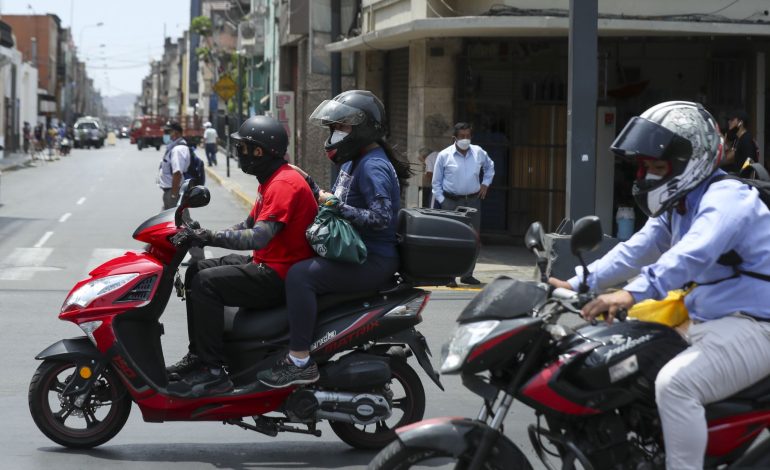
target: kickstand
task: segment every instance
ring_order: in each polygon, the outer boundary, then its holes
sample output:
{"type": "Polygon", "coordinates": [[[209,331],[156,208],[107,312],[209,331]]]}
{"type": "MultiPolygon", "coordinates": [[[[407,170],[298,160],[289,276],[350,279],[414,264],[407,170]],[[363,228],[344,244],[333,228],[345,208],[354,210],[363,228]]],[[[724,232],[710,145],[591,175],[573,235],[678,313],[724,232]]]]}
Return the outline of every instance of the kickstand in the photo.
{"type": "Polygon", "coordinates": [[[278,432],[288,432],[313,435],[317,437],[321,436],[321,431],[316,429],[315,423],[307,424],[307,430],[285,425],[281,419],[272,418],[260,416],[253,416],[255,424],[251,425],[239,419],[233,419],[225,421],[226,424],[230,424],[238,426],[242,428],[254,431],[273,437],[277,436],[278,432]]]}

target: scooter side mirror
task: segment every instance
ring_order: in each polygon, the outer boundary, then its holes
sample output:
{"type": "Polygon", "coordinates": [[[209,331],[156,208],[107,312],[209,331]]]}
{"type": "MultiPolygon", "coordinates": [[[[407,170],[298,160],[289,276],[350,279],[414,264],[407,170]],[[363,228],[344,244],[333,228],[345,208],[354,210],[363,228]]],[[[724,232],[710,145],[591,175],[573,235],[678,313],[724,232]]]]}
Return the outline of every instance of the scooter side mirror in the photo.
{"type": "Polygon", "coordinates": [[[195,186],[190,188],[186,188],[183,186],[184,191],[176,209],[175,216],[175,223],[177,227],[181,226],[183,222],[183,218],[184,210],[188,208],[193,208],[202,207],[208,205],[210,201],[210,191],[204,186],[195,186]]]}
{"type": "Polygon", "coordinates": [[[579,292],[584,293],[589,291],[587,280],[590,273],[582,255],[583,253],[592,251],[599,247],[603,238],[603,234],[601,226],[600,219],[596,216],[587,216],[578,220],[574,225],[571,237],[570,244],[571,251],[573,255],[577,256],[583,269],[583,279],[579,287],[579,292]]]}

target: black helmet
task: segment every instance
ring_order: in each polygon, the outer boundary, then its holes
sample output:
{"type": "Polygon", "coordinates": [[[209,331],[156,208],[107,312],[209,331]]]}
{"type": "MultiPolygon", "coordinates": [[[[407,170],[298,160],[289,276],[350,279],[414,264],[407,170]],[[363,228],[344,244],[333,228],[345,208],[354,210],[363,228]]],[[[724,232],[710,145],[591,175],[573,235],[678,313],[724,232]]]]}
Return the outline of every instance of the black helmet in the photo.
{"type": "Polygon", "coordinates": [[[231,138],[236,142],[236,145],[245,145],[249,147],[257,146],[262,148],[266,156],[278,158],[283,158],[286,153],[288,146],[288,136],[282,124],[270,117],[260,115],[254,116],[244,121],[237,132],[231,134],[231,138]]]}
{"type": "Polygon", "coordinates": [[[325,148],[327,155],[334,163],[341,164],[360,155],[361,149],[385,136],[387,127],[386,114],[382,103],[371,91],[361,90],[349,90],[338,95],[333,99],[322,102],[309,117],[310,121],[322,126],[330,126],[334,123],[352,126],[352,131],[339,141],[332,143],[333,129],[325,143],[325,148]]]}

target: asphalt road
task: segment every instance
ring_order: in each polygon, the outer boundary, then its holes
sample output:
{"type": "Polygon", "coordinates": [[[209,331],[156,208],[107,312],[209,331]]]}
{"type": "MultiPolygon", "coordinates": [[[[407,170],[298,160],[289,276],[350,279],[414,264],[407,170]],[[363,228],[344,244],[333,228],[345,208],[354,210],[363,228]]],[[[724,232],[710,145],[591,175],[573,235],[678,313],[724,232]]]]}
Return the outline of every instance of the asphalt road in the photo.
{"type": "MultiPolygon", "coordinates": [[[[109,443],[88,451],[69,451],[48,440],[34,425],[27,406],[27,387],[38,363],[33,357],[50,344],[62,338],[82,335],[77,326],[57,320],[59,309],[71,287],[97,265],[128,250],[140,250],[143,244],[130,238],[135,228],[161,208],[161,194],[154,182],[161,153],[150,148],[140,152],[123,140],[117,146],[94,150],[74,150],[69,157],[2,174],[0,201],[0,387],[0,440],[3,450],[0,468],[27,469],[139,468],[146,469],[247,469],[328,468],[351,469],[365,467],[375,453],[354,450],[338,440],[326,425],[321,425],[322,438],[284,433],[274,438],[218,423],[145,423],[135,406],[125,428],[109,443]]],[[[451,333],[456,316],[475,293],[435,290],[424,314],[425,322],[419,326],[436,356],[451,333]]],[[[482,401],[460,385],[456,377],[443,377],[446,392],[441,391],[420,371],[427,394],[426,418],[447,415],[476,416],[482,401]]],[[[211,205],[192,211],[204,227],[223,228],[247,217],[242,205],[218,184],[210,181],[211,205]]],[[[162,340],[166,362],[174,362],[186,351],[186,331],[183,304],[173,296],[162,319],[166,333],[162,340]]],[[[534,417],[531,410],[515,405],[506,423],[506,432],[534,459],[525,430],[534,417]]],[[[220,256],[227,251],[207,248],[207,256],[220,256]]]]}

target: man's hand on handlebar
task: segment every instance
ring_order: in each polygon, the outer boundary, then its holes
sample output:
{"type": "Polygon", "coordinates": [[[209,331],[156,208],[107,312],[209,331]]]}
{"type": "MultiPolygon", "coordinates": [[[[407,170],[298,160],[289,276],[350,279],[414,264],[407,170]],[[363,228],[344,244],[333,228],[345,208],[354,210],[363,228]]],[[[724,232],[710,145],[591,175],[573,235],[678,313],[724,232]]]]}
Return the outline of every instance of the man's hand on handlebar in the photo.
{"type": "Polygon", "coordinates": [[[562,288],[570,290],[573,290],[572,286],[566,281],[561,280],[553,277],[548,278],[548,283],[553,286],[558,288],[562,288]]]}
{"type": "Polygon", "coordinates": [[[584,306],[581,311],[581,316],[587,321],[593,322],[599,314],[606,313],[606,322],[610,324],[617,315],[622,311],[629,309],[635,302],[632,294],[624,290],[619,290],[614,292],[600,295],[584,306]]]}
{"type": "Polygon", "coordinates": [[[178,247],[179,247],[187,244],[200,247],[208,245],[213,241],[213,235],[210,230],[199,228],[196,229],[186,226],[171,238],[171,243],[178,247]]]}

